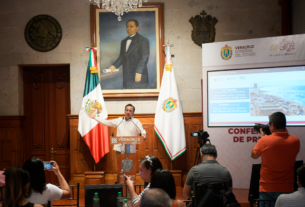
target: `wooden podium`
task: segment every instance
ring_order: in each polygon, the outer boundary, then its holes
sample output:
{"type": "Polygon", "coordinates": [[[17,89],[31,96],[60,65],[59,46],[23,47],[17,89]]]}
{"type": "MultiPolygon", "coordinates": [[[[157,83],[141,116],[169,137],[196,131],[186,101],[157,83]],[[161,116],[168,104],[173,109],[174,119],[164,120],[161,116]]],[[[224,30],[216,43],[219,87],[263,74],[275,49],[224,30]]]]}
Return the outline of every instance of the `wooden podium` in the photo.
{"type": "MultiPolygon", "coordinates": [[[[136,177],[136,172],[137,158],[137,154],[133,153],[130,153],[126,150],[124,154],[117,152],[116,155],[118,169],[117,174],[117,183],[120,184],[125,184],[125,180],[123,174],[121,173],[123,168],[126,175],[130,176],[133,181],[135,181],[136,177]],[[127,154],[126,151],[128,152],[127,154]]],[[[115,137],[111,137],[111,143],[115,144],[134,145],[140,144],[144,143],[144,138],[141,136],[117,136],[115,137]]]]}

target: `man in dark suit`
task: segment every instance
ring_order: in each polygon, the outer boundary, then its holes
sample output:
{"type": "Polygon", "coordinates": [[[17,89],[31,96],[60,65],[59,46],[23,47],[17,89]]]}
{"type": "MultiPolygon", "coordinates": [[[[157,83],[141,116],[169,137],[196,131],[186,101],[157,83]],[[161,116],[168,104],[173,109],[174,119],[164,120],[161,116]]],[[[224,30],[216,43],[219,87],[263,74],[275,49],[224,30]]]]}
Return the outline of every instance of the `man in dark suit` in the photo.
{"type": "Polygon", "coordinates": [[[111,69],[111,73],[117,68],[123,65],[123,84],[124,88],[129,89],[143,89],[147,88],[148,84],[148,76],[147,65],[150,53],[149,40],[136,32],[139,30],[139,24],[137,20],[132,19],[127,22],[126,27],[127,32],[129,36],[121,41],[121,45],[120,54],[118,58],[109,69],[111,69]]]}

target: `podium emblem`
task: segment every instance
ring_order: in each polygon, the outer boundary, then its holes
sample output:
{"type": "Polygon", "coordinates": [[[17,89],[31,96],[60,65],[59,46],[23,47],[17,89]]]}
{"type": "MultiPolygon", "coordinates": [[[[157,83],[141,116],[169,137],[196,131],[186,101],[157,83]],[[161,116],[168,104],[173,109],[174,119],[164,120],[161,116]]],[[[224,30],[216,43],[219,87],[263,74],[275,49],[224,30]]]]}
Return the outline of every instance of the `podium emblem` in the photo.
{"type": "Polygon", "coordinates": [[[133,168],[133,160],[128,158],[127,156],[126,158],[121,161],[121,165],[122,169],[126,172],[130,172],[133,168]]]}

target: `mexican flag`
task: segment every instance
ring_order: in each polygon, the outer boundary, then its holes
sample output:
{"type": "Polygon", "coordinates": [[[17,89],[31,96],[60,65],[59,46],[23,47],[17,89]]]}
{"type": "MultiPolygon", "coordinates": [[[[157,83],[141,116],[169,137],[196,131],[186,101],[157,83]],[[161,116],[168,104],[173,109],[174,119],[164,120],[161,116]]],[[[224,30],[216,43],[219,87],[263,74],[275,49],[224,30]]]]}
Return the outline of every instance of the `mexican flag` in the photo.
{"type": "Polygon", "coordinates": [[[186,146],[184,124],[183,114],[176,82],[174,72],[174,68],[172,67],[170,47],[174,45],[166,44],[166,59],[160,91],[156,110],[155,117],[154,129],[165,148],[166,151],[171,160],[175,159],[179,156],[186,151],[186,146]]]}
{"type": "Polygon", "coordinates": [[[96,110],[96,116],[104,119],[108,119],[108,114],[106,109],[100,84],[99,80],[98,75],[94,53],[96,51],[96,47],[87,47],[86,50],[90,52],[88,65],[86,77],[85,87],[83,96],[82,105],[79,114],[79,119],[78,130],[90,150],[93,157],[97,164],[103,156],[109,152],[109,142],[108,127],[100,124],[95,120],[88,117],[86,113],[88,112],[92,113],[96,110]]]}

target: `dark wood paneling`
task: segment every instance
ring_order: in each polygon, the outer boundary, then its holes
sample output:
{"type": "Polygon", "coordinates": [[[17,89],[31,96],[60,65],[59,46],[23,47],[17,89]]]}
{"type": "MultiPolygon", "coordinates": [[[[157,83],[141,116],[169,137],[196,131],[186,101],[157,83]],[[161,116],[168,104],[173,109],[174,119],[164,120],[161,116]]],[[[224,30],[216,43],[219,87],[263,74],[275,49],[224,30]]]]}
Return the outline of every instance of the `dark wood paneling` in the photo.
{"type": "Polygon", "coordinates": [[[21,165],[23,164],[23,160],[25,148],[24,141],[25,120],[25,116],[0,116],[0,170],[2,170],[10,166],[17,165],[21,165]]]}
{"type": "MultiPolygon", "coordinates": [[[[202,130],[202,117],[201,113],[184,113],[185,130],[187,151],[175,160],[172,162],[168,156],[160,140],[154,131],[154,114],[136,114],[135,117],[140,120],[144,128],[147,132],[147,139],[144,144],[137,146],[137,150],[138,162],[147,155],[154,155],[158,157],[162,163],[163,167],[170,170],[181,170],[181,176],[177,174],[176,179],[180,176],[182,185],[183,185],[182,178],[182,174],[189,171],[189,170],[193,165],[197,148],[199,145],[196,137],[191,137],[190,133],[198,130],[202,130]]],[[[115,151],[113,151],[113,144],[110,144],[110,152],[104,156],[98,164],[95,164],[88,148],[81,137],[78,131],[78,115],[68,115],[70,132],[70,154],[71,176],[71,184],[83,177],[85,171],[94,171],[94,167],[96,171],[105,171],[105,183],[111,183],[114,179],[110,174],[116,175],[117,169],[115,151]]],[[[108,115],[109,120],[124,116],[122,113],[117,115],[108,115]]],[[[109,127],[109,137],[110,138],[113,128],[109,127]]],[[[141,179],[137,178],[137,182],[141,183],[141,179]]],[[[139,166],[137,166],[137,173],[139,170],[139,166]]]]}

